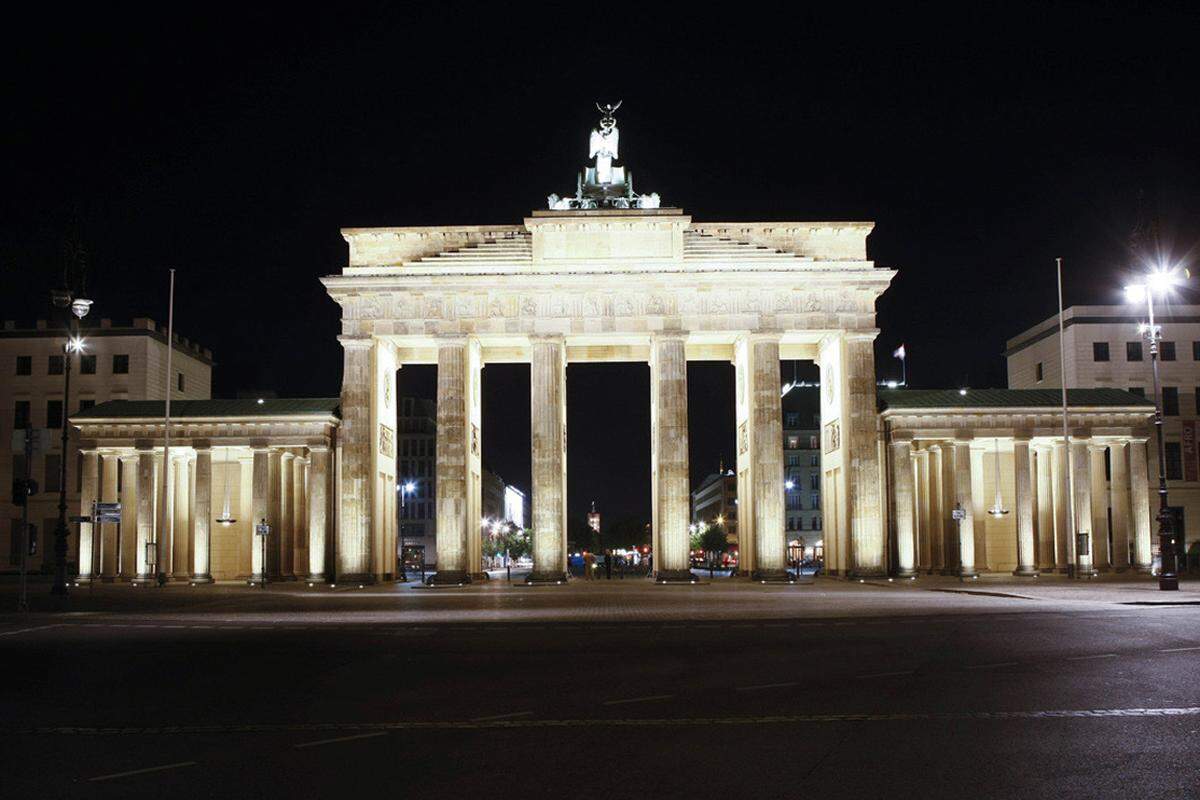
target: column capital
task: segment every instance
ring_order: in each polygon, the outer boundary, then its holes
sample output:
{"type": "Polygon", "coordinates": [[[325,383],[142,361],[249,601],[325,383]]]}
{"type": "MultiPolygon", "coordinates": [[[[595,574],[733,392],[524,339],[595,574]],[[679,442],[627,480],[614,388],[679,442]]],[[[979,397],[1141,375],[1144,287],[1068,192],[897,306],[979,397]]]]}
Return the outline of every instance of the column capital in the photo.
{"type": "Polygon", "coordinates": [[[781,330],[771,329],[766,330],[750,331],[739,334],[737,338],[751,343],[759,341],[774,342],[778,342],[782,339],[783,333],[781,330]]]}
{"type": "Polygon", "coordinates": [[[1026,429],[1022,429],[1018,430],[1014,430],[1012,437],[1014,442],[1021,442],[1027,444],[1031,444],[1032,437],[1032,432],[1026,429]]]}
{"type": "Polygon", "coordinates": [[[464,334],[441,334],[435,337],[435,343],[438,348],[447,347],[464,347],[468,344],[470,337],[464,334]]]}
{"type": "Polygon", "coordinates": [[[296,454],[288,450],[282,450],[281,453],[281,458],[287,460],[296,458],[296,454]]]}
{"type": "Polygon", "coordinates": [[[911,448],[913,444],[913,437],[911,432],[906,432],[902,433],[892,433],[890,436],[889,442],[891,446],[906,446],[911,448]]]}
{"type": "Polygon", "coordinates": [[[651,342],[662,341],[686,341],[689,334],[687,331],[677,330],[660,330],[650,332],[651,342]]]}
{"type": "Polygon", "coordinates": [[[198,452],[203,451],[211,451],[213,447],[211,440],[197,439],[199,440],[192,440],[192,449],[198,452]]]}
{"type": "Polygon", "coordinates": [[[561,344],[565,346],[565,335],[560,333],[532,333],[527,336],[530,344],[546,343],[551,344],[561,344]]]}
{"type": "Polygon", "coordinates": [[[331,449],[327,444],[311,444],[306,446],[307,450],[311,453],[323,452],[327,452],[331,449]]]}
{"type": "Polygon", "coordinates": [[[1088,441],[1087,444],[1089,451],[1106,451],[1109,443],[1107,442],[1088,441]]]}
{"type": "Polygon", "coordinates": [[[373,337],[358,337],[343,335],[339,335],[338,340],[345,350],[357,350],[368,349],[373,346],[374,342],[373,337]]]}

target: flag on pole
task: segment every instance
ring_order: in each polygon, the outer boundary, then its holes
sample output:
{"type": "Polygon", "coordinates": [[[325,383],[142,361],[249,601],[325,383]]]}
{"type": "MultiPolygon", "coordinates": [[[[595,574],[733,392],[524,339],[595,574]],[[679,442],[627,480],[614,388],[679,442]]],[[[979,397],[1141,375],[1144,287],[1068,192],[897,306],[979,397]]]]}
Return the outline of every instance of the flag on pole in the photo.
{"type": "Polygon", "coordinates": [[[893,352],[893,356],[903,361],[906,359],[906,353],[905,346],[906,345],[902,344],[893,352]]]}

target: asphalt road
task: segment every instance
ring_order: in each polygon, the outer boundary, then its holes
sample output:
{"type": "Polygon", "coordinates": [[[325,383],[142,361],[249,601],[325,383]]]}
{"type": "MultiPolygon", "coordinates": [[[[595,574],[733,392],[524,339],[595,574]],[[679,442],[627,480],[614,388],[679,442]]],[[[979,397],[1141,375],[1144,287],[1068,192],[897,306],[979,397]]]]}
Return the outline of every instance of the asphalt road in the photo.
{"type": "Polygon", "coordinates": [[[1200,605],[1146,606],[1117,603],[898,590],[830,582],[787,589],[721,585],[661,588],[635,582],[555,589],[477,588],[450,592],[389,587],[330,591],[167,588],[155,596],[119,586],[77,593],[67,610],[1,616],[0,761],[4,797],[340,797],[379,791],[405,796],[454,797],[484,792],[504,797],[1188,797],[1200,795],[1200,605]]]}

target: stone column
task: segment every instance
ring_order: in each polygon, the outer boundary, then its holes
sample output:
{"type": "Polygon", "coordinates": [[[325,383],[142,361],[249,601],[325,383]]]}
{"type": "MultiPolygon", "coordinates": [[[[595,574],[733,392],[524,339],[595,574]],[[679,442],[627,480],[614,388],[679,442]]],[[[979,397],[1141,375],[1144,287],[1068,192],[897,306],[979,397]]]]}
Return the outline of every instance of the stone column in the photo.
{"type": "Polygon", "coordinates": [[[911,442],[907,440],[891,441],[893,515],[895,528],[896,550],[896,572],[899,577],[909,577],[915,574],[914,563],[913,526],[914,490],[911,463],[911,442]]]}
{"type": "Polygon", "coordinates": [[[931,445],[928,449],[929,457],[926,481],[929,488],[929,530],[930,558],[928,569],[930,573],[944,568],[944,502],[942,488],[942,462],[945,455],[944,448],[940,445],[931,445]]]}
{"type": "Polygon", "coordinates": [[[942,446],[940,458],[943,538],[943,575],[957,575],[961,564],[961,556],[959,544],[959,522],[953,519],[953,512],[958,503],[956,473],[956,443],[949,441],[942,446]]]}
{"type": "Polygon", "coordinates": [[[1110,443],[1112,530],[1112,541],[1111,564],[1119,573],[1128,570],[1130,566],[1130,500],[1128,466],[1128,445],[1123,441],[1110,443]]]}
{"type": "Polygon", "coordinates": [[[1106,476],[1106,454],[1107,446],[1103,444],[1090,444],[1089,452],[1091,479],[1092,529],[1092,564],[1095,569],[1107,571],[1110,567],[1108,514],[1109,504],[1109,488],[1106,476]]]}
{"type": "Polygon", "coordinates": [[[154,451],[148,447],[139,447],[137,457],[136,497],[137,501],[136,524],[136,550],[135,557],[137,568],[136,583],[154,583],[156,575],[147,557],[148,546],[154,541],[155,517],[155,506],[154,485],[156,474],[156,460],[154,451]]]}
{"type": "Polygon", "coordinates": [[[880,455],[877,445],[877,393],[873,344],[874,332],[868,335],[846,335],[846,393],[843,436],[845,440],[849,480],[847,486],[853,576],[883,575],[884,571],[884,528],[883,524],[880,455]]]}
{"type": "MultiPolygon", "coordinates": [[[[753,579],[763,581],[787,580],[787,546],[779,346],[779,336],[758,334],[749,337],[749,346],[752,350],[751,392],[753,392],[751,454],[755,464],[753,513],[755,542],[754,549],[755,568],[752,574],[753,579]]],[[[682,455],[685,477],[688,460],[687,451],[686,380],[680,382],[683,400],[683,413],[681,420],[683,448],[682,455]]],[[[685,484],[682,531],[684,542],[688,541],[687,520],[688,489],[685,484]]],[[[682,339],[679,348],[679,358],[683,358],[682,339]]],[[[660,401],[660,414],[666,406],[660,401]]],[[[682,374],[686,378],[686,363],[682,374]]],[[[660,455],[660,471],[663,463],[660,455]]]]}
{"type": "Polygon", "coordinates": [[[295,453],[285,451],[280,454],[280,504],[279,508],[280,528],[278,540],[275,544],[280,552],[280,571],[282,578],[295,578],[294,552],[295,532],[294,525],[295,521],[293,500],[294,482],[295,453]]]}
{"type": "Polygon", "coordinates": [[[1054,510],[1055,561],[1058,572],[1066,573],[1071,569],[1072,533],[1070,529],[1069,488],[1067,448],[1065,442],[1057,441],[1052,445],[1052,495],[1054,510]]]}
{"type": "Polygon", "coordinates": [[[293,486],[292,490],[293,510],[293,545],[291,558],[292,574],[298,578],[308,574],[307,548],[308,532],[306,522],[306,481],[307,459],[297,457],[293,463],[293,486]]]}
{"type": "Polygon", "coordinates": [[[282,577],[281,568],[281,550],[280,541],[283,537],[282,512],[282,451],[271,449],[268,453],[268,495],[267,522],[270,526],[270,531],[267,550],[267,575],[271,578],[278,579],[282,577]]]}
{"type": "MultiPolygon", "coordinates": [[[[118,523],[104,523],[100,529],[100,554],[99,577],[107,583],[115,580],[118,570],[118,523]]],[[[118,487],[119,481],[120,459],[118,455],[109,453],[102,456],[100,501],[107,503],[120,502],[118,487]]]]}
{"type": "Polygon", "coordinates": [[[255,573],[254,564],[255,553],[261,551],[261,544],[255,536],[254,527],[258,521],[254,516],[253,498],[254,494],[254,453],[252,448],[247,450],[240,450],[236,458],[239,487],[239,500],[235,515],[237,519],[239,543],[238,552],[238,574],[252,579],[255,573]]]}
{"type": "Polygon", "coordinates": [[[984,442],[973,442],[970,452],[970,475],[974,538],[974,568],[988,571],[987,548],[987,519],[988,495],[986,491],[985,466],[985,456],[989,455],[989,449],[984,442]]]}
{"type": "Polygon", "coordinates": [[[196,445],[194,504],[192,508],[192,533],[191,540],[192,562],[192,572],[191,579],[193,583],[211,583],[211,528],[213,516],[212,511],[212,451],[208,445],[196,445]]]}
{"type": "Polygon", "coordinates": [[[1075,532],[1087,532],[1092,543],[1089,555],[1085,556],[1077,552],[1073,542],[1068,545],[1068,552],[1074,555],[1079,574],[1083,575],[1090,574],[1093,570],[1094,536],[1089,536],[1093,533],[1091,476],[1089,446],[1088,440],[1073,439],[1071,443],[1071,476],[1074,492],[1075,532]]]}
{"type": "MultiPolygon", "coordinates": [[[[539,337],[532,340],[530,377],[531,393],[532,507],[533,537],[533,569],[528,579],[530,583],[560,583],[566,580],[565,524],[566,508],[565,480],[566,468],[565,341],[560,337],[539,337]]],[[[657,551],[654,555],[656,565],[658,557],[657,551]]]]}
{"type": "Polygon", "coordinates": [[[932,541],[931,537],[932,517],[931,488],[929,479],[930,453],[927,448],[916,453],[914,465],[917,506],[917,567],[919,571],[930,572],[932,563],[932,541]]]}
{"type": "MultiPolygon", "coordinates": [[[[99,526],[86,522],[79,524],[78,573],[77,583],[88,583],[95,577],[97,556],[96,534],[99,530],[99,526]]],[[[82,450],[82,474],[79,511],[79,515],[91,517],[93,511],[93,504],[97,498],[98,483],[99,456],[97,450],[82,450]]]]}
{"type": "MultiPolygon", "coordinates": [[[[650,365],[655,403],[652,417],[654,424],[652,432],[659,549],[654,555],[655,576],[658,582],[690,582],[694,580],[690,570],[688,449],[686,356],[684,335],[677,333],[664,333],[652,336],[650,365]]],[[[755,485],[755,507],[763,495],[760,487],[755,485]]]]}
{"type": "MultiPolygon", "coordinates": [[[[269,554],[270,542],[268,541],[265,548],[261,537],[256,534],[256,527],[260,524],[265,523],[270,524],[272,515],[270,510],[271,490],[270,486],[271,468],[271,453],[266,447],[260,446],[253,449],[252,475],[252,494],[250,528],[251,536],[251,564],[252,582],[259,583],[264,581],[269,571],[269,554]]],[[[273,530],[271,536],[275,535],[273,530]]]]}
{"type": "Polygon", "coordinates": [[[1033,576],[1037,574],[1034,534],[1033,491],[1030,469],[1029,439],[1019,437],[1014,439],[1014,459],[1017,549],[1017,566],[1013,574],[1019,576],[1033,576]]]}
{"type": "Polygon", "coordinates": [[[138,455],[134,454],[120,456],[121,479],[120,484],[120,501],[122,505],[119,551],[119,576],[127,580],[135,579],[139,573],[138,534],[138,455]]]}
{"type": "Polygon", "coordinates": [[[1035,463],[1037,479],[1036,504],[1037,536],[1037,558],[1038,568],[1043,571],[1051,571],[1055,563],[1055,532],[1053,489],[1053,475],[1051,467],[1052,448],[1042,445],[1035,447],[1035,463]]]}
{"type": "Polygon", "coordinates": [[[962,512],[962,518],[957,523],[958,564],[956,574],[963,577],[972,577],[978,574],[975,568],[975,502],[972,477],[974,462],[970,440],[957,440],[955,444],[954,473],[956,508],[962,512]]]}
{"type": "Polygon", "coordinates": [[[326,578],[326,568],[325,561],[327,530],[327,489],[329,478],[329,468],[330,454],[329,448],[324,446],[309,446],[310,458],[307,519],[308,527],[308,560],[309,580],[313,582],[323,582],[326,578]]]}
{"type": "Polygon", "coordinates": [[[467,343],[465,339],[447,339],[438,341],[436,459],[437,571],[433,578],[435,584],[452,585],[470,582],[467,548],[469,537],[468,525],[479,525],[479,520],[468,520],[467,481],[467,449],[465,381],[467,343]]]}
{"type": "Polygon", "coordinates": [[[1129,481],[1132,509],[1134,545],[1134,567],[1138,572],[1149,574],[1152,570],[1151,523],[1146,439],[1132,439],[1129,443],[1129,481]]]}
{"type": "Polygon", "coordinates": [[[340,340],[344,349],[343,385],[341,397],[342,418],[338,435],[340,450],[340,524],[337,530],[337,580],[351,583],[371,581],[370,545],[372,532],[373,489],[375,477],[372,473],[373,434],[371,427],[371,410],[373,390],[371,362],[372,339],[342,336],[340,340]]]}
{"type": "Polygon", "coordinates": [[[177,580],[188,580],[193,572],[193,563],[189,546],[190,526],[190,497],[189,456],[173,458],[172,483],[173,495],[171,529],[172,577],[177,580]]]}

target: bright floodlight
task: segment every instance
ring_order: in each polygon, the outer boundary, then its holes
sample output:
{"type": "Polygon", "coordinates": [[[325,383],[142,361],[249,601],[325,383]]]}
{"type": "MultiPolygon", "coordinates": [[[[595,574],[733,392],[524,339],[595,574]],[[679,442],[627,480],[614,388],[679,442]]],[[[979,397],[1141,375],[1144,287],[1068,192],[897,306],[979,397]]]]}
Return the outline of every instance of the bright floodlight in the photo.
{"type": "Polygon", "coordinates": [[[786,480],[788,481],[785,481],[785,488],[790,491],[794,488],[794,481],[790,480],[786,480]]]}
{"type": "Polygon", "coordinates": [[[1168,270],[1158,270],[1151,273],[1147,276],[1146,283],[1148,287],[1160,293],[1165,291],[1179,282],[1179,277],[1174,269],[1168,270]]]}
{"type": "Polygon", "coordinates": [[[85,346],[83,339],[79,337],[71,337],[67,343],[67,349],[71,352],[81,352],[84,350],[85,346]]]}
{"type": "Polygon", "coordinates": [[[967,395],[968,391],[966,388],[961,388],[959,391],[959,395],[963,396],[967,395]]]}
{"type": "Polygon", "coordinates": [[[1127,300],[1132,303],[1140,303],[1144,301],[1145,297],[1145,286],[1138,284],[1127,286],[1124,289],[1127,300]]]}
{"type": "Polygon", "coordinates": [[[404,483],[403,488],[406,493],[411,493],[415,491],[415,483],[411,481],[404,483]]]}

